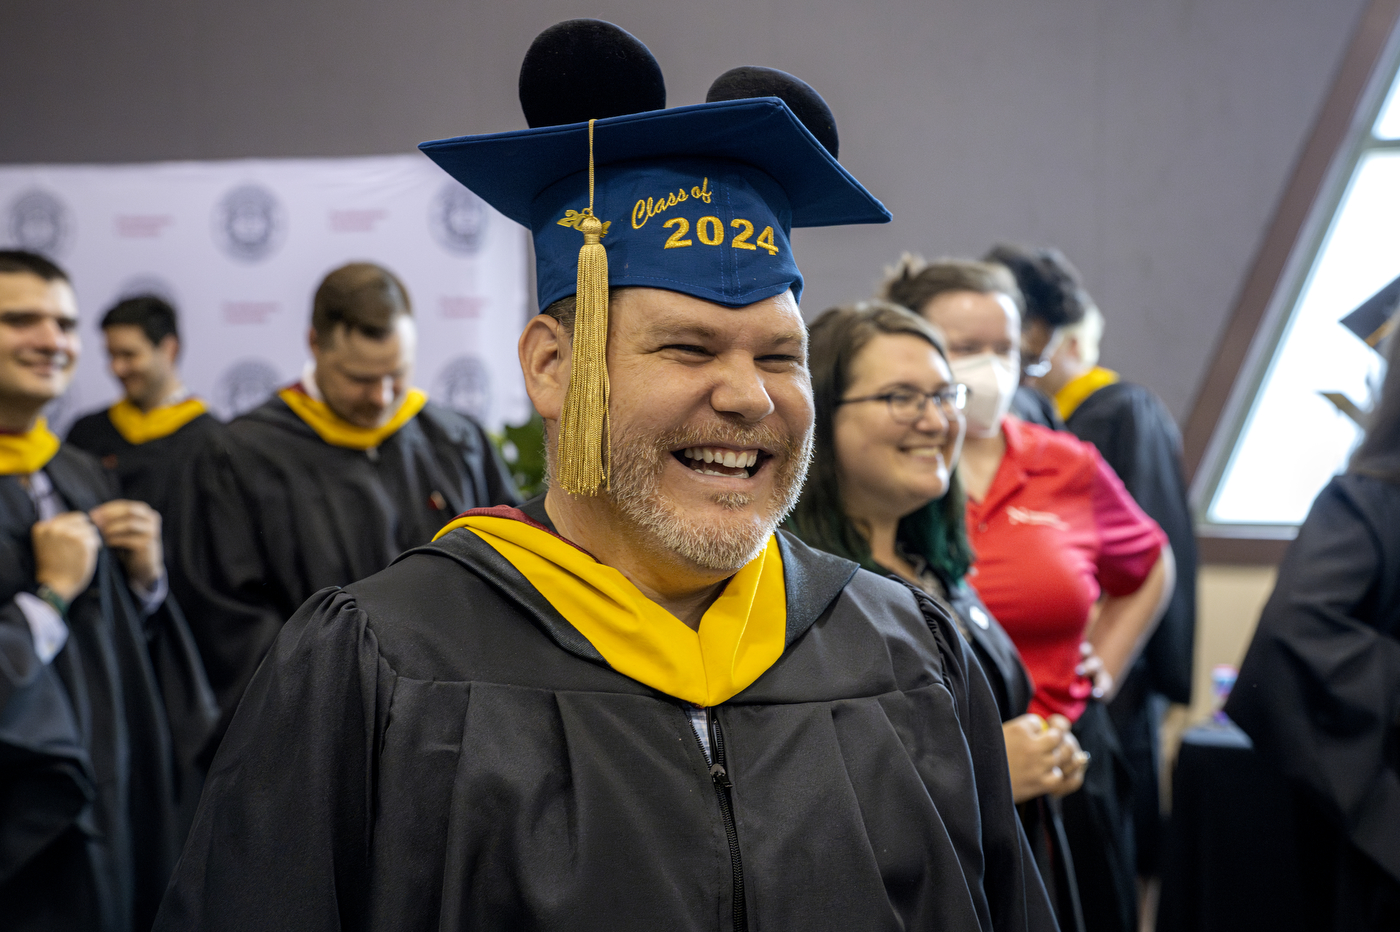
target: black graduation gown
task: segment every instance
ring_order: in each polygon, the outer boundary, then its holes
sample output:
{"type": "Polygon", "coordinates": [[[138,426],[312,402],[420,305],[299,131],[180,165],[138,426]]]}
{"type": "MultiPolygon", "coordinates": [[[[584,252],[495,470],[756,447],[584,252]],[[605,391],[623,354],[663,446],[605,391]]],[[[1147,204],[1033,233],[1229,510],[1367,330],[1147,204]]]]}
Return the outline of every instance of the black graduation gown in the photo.
{"type": "Polygon", "coordinates": [[[615,672],[512,566],[472,533],[461,528],[347,589],[320,593],[289,621],[249,688],[215,761],[194,830],[156,925],[159,930],[223,929],[689,930],[733,929],[739,894],[750,930],[1051,929],[1055,924],[1013,808],[999,716],[985,679],[946,614],[925,597],[780,534],[788,604],[786,653],[758,681],[714,710],[730,789],[714,780],[681,702],[615,672]]]}
{"type": "Polygon", "coordinates": [[[115,474],[122,497],[146,502],[165,518],[169,512],[174,490],[182,483],[193,456],[210,434],[218,430],[219,422],[209,413],[202,414],[188,422],[172,434],[140,444],[132,444],[121,435],[111,421],[107,409],[102,409],[78,419],[69,430],[67,442],[96,456],[104,466],[115,474]]]}
{"type": "Polygon", "coordinates": [[[1056,430],[1064,430],[1065,426],[1053,401],[1037,389],[1027,385],[1019,385],[1013,396],[1010,413],[1022,420],[1056,430]]]}
{"type": "MultiPolygon", "coordinates": [[[[1014,644],[970,585],[963,583],[950,587],[945,584],[949,606],[964,622],[961,626],[988,680],[1003,723],[1027,713],[1034,690],[1033,684],[1014,644]]],[[[1022,804],[1017,807],[1040,874],[1051,896],[1060,926],[1066,932],[1075,932],[1084,928],[1074,865],[1060,815],[1058,802],[1046,796],[1022,804]]]]}
{"type": "Polygon", "coordinates": [[[1358,475],[1339,475],[1320,493],[1280,567],[1277,586],[1265,608],[1226,707],[1227,714],[1249,734],[1259,754],[1296,786],[1303,893],[1309,912],[1305,927],[1327,932],[1400,929],[1400,485],[1358,475]]]}
{"type": "Polygon", "coordinates": [[[1196,543],[1181,461],[1181,441],[1177,427],[1163,403],[1146,387],[1120,381],[1096,390],[1068,417],[1067,428],[1079,438],[1094,444],[1144,512],[1161,526],[1171,545],[1176,565],[1175,588],[1170,603],[1143,652],[1122,683],[1109,709],[1131,777],[1138,874],[1156,874],[1162,841],[1159,780],[1160,758],[1158,732],[1167,702],[1190,703],[1194,642],[1196,602],[1196,543]]]}
{"type": "MultiPolygon", "coordinates": [[[[31,527],[38,515],[17,476],[0,476],[0,925],[6,932],[68,930],[105,932],[148,929],[184,840],[202,779],[195,761],[217,722],[217,710],[191,637],[175,602],[170,599],[148,618],[135,603],[118,559],[102,550],[92,584],[69,607],[67,643],[47,666],[38,659],[27,623],[13,596],[35,588],[31,527]]],[[[44,471],[69,508],[84,511],[116,496],[109,477],[92,457],[65,444],[44,471]]]]}
{"type": "Polygon", "coordinates": [[[431,403],[375,449],[361,451],[327,444],[279,398],[275,397],[228,424],[200,449],[187,482],[177,492],[171,517],[175,554],[171,583],[189,617],[226,723],[249,680],[283,622],[311,595],[324,587],[344,585],[380,571],[404,550],[427,542],[456,514],[477,507],[514,503],[518,498],[508,473],[479,423],[431,403]]]}

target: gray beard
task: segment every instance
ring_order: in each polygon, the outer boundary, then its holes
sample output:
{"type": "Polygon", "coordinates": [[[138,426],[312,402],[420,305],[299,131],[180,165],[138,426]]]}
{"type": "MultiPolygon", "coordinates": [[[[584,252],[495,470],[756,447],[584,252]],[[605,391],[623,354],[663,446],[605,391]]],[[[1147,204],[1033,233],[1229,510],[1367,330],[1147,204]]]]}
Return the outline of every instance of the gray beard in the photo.
{"type": "MultiPolygon", "coordinates": [[[[757,557],[775,530],[796,504],[812,458],[811,433],[797,441],[765,427],[747,428],[725,425],[707,430],[681,429],[659,437],[636,432],[615,436],[611,445],[608,496],[621,515],[653,535],[663,548],[703,570],[733,573],[757,557]],[[765,468],[774,469],[774,499],[756,527],[749,520],[702,525],[665,496],[659,480],[673,451],[704,443],[745,447],[762,446],[775,452],[765,468]]],[[[736,514],[754,504],[755,496],[741,492],[717,493],[711,500],[736,514]]]]}

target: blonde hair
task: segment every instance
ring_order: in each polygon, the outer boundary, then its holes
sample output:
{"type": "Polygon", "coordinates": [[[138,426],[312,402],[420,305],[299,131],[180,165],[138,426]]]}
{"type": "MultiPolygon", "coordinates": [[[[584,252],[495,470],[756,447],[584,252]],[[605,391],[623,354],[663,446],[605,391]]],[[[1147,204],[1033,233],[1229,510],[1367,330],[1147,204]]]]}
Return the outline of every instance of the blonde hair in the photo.
{"type": "Polygon", "coordinates": [[[1076,339],[1079,349],[1080,362],[1091,368],[1097,365],[1100,357],[1100,346],[1105,324],[1103,315],[1095,305],[1090,304],[1085,308],[1083,317],[1079,322],[1061,327],[1062,339],[1066,340],[1072,338],[1076,339]]]}

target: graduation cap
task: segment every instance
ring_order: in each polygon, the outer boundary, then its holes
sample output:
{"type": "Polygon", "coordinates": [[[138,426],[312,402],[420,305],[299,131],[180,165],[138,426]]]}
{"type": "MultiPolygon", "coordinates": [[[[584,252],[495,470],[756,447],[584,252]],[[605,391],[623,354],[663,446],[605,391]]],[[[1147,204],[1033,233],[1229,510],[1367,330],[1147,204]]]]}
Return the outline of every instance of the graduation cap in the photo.
{"type": "Polygon", "coordinates": [[[1400,305],[1400,278],[1399,276],[1339,321],[1348,329],[1372,348],[1378,350],[1380,344],[1394,329],[1397,317],[1396,312],[1400,305]]]}
{"type": "Polygon", "coordinates": [[[837,136],[831,112],[814,90],[793,76],[769,68],[737,68],[717,79],[704,104],[666,109],[664,77],[645,45],[619,27],[596,20],[570,20],[551,27],[535,39],[522,64],[519,95],[530,129],[425,142],[419,148],[447,172],[504,215],[530,228],[534,240],[539,308],[576,294],[572,373],[561,420],[559,483],[570,493],[592,494],[608,480],[602,458],[607,426],[606,340],[609,287],[641,286],[671,290],[735,309],[789,291],[800,298],[803,283],[788,240],[792,227],[888,222],[892,215],[836,161],[837,136]]]}

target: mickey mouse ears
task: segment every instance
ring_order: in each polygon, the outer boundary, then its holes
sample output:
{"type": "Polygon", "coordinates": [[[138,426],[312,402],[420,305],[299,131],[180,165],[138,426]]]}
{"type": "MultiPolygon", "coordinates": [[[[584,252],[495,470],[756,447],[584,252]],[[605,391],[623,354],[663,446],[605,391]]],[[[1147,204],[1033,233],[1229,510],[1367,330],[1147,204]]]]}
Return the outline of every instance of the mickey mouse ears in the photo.
{"type": "Polygon", "coordinates": [[[419,148],[456,179],[511,219],[530,226],[530,206],[540,193],[565,178],[588,169],[588,120],[594,120],[594,166],[675,158],[727,160],[758,168],[779,184],[790,202],[792,227],[889,222],[891,215],[836,159],[838,139],[830,109],[812,88],[785,72],[755,67],[737,68],[721,76],[710,89],[707,103],[665,110],[665,87],[661,69],[643,43],[617,26],[597,20],[570,20],[551,27],[536,39],[524,58],[519,81],[521,104],[531,129],[424,142],[419,148]]]}

